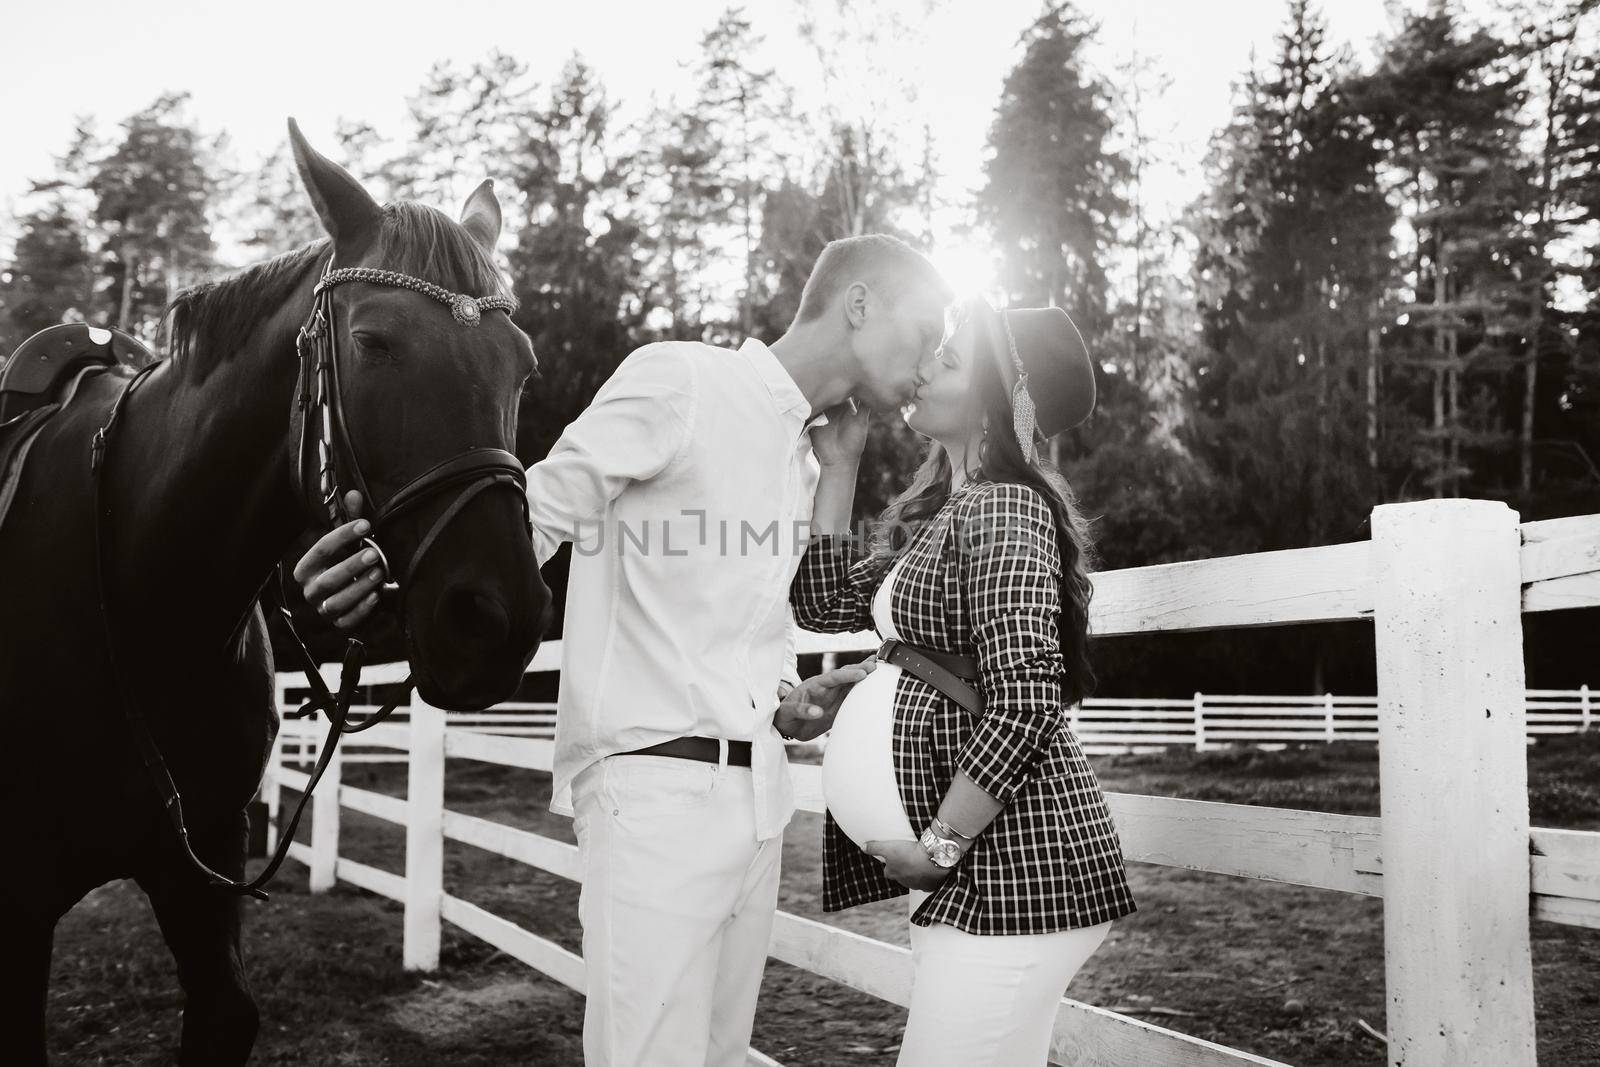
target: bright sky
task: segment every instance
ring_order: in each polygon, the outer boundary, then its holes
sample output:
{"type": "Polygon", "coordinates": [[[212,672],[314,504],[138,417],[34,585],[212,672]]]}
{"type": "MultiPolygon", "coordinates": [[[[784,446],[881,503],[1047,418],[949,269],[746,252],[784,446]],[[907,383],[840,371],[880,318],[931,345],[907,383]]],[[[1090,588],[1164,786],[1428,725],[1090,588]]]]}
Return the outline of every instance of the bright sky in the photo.
{"type": "MultiPolygon", "coordinates": [[[[33,44],[10,49],[0,71],[4,152],[0,157],[0,211],[10,216],[30,178],[47,176],[68,142],[75,115],[95,115],[102,135],[115,134],[117,122],[168,89],[192,93],[191,112],[207,134],[227,130],[240,161],[259,159],[284,139],[284,117],[295,115],[314,143],[329,149],[338,116],[366,120],[391,137],[401,135],[405,102],[436,60],[469,64],[497,47],[518,57],[548,82],[574,50],[582,53],[629,115],[643,111],[651,94],[667,95],[689,83],[683,66],[696,57],[700,37],[728,4],[724,0],[521,2],[387,0],[380,5],[297,0],[251,5],[175,0],[148,5],[116,0],[14,5],[5,18],[11,42],[33,44]]],[[[1079,7],[1102,26],[1092,61],[1108,76],[1137,49],[1170,77],[1170,90],[1145,108],[1147,129],[1170,140],[1169,163],[1153,179],[1156,200],[1181,205],[1198,192],[1205,141],[1229,116],[1232,86],[1255,54],[1270,58],[1287,0],[1230,0],[1225,4],[1175,0],[1082,0],[1079,7]]],[[[914,86],[917,99],[902,113],[918,145],[924,120],[933,129],[943,180],[941,199],[959,205],[980,181],[986,134],[1004,77],[1020,56],[1017,36],[1042,8],[1041,0],[878,0],[878,5],[912,13],[917,34],[881,60],[890,71],[914,86]]],[[[822,84],[814,52],[797,38],[797,0],[746,3],[746,12],[767,42],[760,58],[800,92],[802,106],[817,106],[822,84]]],[[[1389,23],[1385,0],[1327,0],[1331,37],[1363,54],[1389,23]]],[[[845,104],[860,107],[862,92],[850,92],[845,104]]],[[[1468,0],[1469,10],[1484,10],[1487,0],[1468,0]]],[[[837,0],[809,0],[830,12],[837,0]]]]}

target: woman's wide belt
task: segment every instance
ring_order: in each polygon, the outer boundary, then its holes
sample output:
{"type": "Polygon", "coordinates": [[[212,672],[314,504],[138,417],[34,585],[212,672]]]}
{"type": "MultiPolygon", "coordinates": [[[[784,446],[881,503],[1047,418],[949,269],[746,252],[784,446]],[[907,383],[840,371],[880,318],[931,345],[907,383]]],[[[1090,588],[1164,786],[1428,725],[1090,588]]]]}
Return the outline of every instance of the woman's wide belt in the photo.
{"type": "Polygon", "coordinates": [[[930,650],[895,639],[888,639],[880,647],[876,656],[879,662],[892,664],[911,674],[953,700],[974,715],[981,715],[984,708],[984,698],[974,685],[979,675],[975,658],[930,650]]]}

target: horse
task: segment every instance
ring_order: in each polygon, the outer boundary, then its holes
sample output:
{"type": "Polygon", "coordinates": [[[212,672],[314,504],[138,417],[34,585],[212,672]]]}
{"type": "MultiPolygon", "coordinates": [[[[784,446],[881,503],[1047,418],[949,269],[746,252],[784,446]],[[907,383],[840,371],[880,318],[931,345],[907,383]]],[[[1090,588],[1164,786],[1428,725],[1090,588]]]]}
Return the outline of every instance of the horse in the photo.
{"type": "Polygon", "coordinates": [[[133,878],[150,900],[185,994],[179,1063],[223,1067],[247,1062],[260,1021],[240,955],[241,898],[196,871],[164,811],[125,708],[136,706],[181,795],[194,857],[231,880],[244,877],[248,805],[257,791],[277,730],[272,653],[259,596],[280,560],[303,535],[328,521],[327,500],[302,465],[306,422],[324,414],[305,404],[300,331],[324,310],[342,392],[340,457],[379,503],[406,493],[406,509],[375,533],[401,578],[394,600],[419,695],[443,709],[480,709],[512,695],[542,638],[551,602],[528,537],[526,491],[434,492],[433,474],[464,454],[492,453],[513,460],[519,393],[536,368],[531,341],[510,319],[511,301],[491,257],[502,219],[490,182],[480,184],[457,219],[408,201],[380,206],[353,176],[312,149],[291,119],[290,136],[301,179],[328,237],[177,296],[169,309],[171,350],[119,404],[128,382],[109,373],[89,377],[35,437],[9,517],[0,528],[0,714],[11,741],[0,774],[0,811],[7,813],[7,873],[0,888],[1,1045],[10,1064],[46,1064],[45,1010],[54,926],[89,890],[116,879],[133,878]]]}

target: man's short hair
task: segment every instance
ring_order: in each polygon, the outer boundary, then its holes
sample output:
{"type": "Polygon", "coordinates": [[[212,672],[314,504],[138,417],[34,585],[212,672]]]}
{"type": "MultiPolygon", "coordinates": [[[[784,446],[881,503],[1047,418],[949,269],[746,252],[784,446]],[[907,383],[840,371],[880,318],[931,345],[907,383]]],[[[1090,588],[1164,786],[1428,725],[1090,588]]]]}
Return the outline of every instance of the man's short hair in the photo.
{"type": "Polygon", "coordinates": [[[854,282],[864,282],[892,304],[912,290],[925,287],[937,293],[941,300],[948,301],[954,293],[927,257],[902,240],[887,234],[876,233],[838,239],[829,243],[818,257],[803,291],[795,321],[804,322],[820,318],[836,297],[854,282]]]}

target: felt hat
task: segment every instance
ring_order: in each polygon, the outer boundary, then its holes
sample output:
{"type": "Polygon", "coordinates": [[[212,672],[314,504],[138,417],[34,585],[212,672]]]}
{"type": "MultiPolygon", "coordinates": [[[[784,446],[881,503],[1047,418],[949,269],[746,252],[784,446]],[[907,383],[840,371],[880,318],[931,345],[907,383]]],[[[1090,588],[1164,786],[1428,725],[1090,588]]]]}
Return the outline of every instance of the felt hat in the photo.
{"type": "Polygon", "coordinates": [[[1032,459],[1035,433],[1047,439],[1081,424],[1094,409],[1096,390],[1092,360],[1079,331],[1064,309],[1051,307],[996,310],[984,303],[978,314],[994,357],[998,360],[1003,379],[1010,386],[1018,442],[1024,454],[1032,459]]]}

